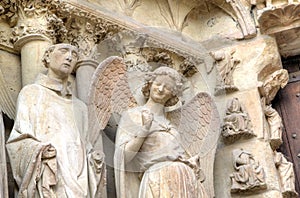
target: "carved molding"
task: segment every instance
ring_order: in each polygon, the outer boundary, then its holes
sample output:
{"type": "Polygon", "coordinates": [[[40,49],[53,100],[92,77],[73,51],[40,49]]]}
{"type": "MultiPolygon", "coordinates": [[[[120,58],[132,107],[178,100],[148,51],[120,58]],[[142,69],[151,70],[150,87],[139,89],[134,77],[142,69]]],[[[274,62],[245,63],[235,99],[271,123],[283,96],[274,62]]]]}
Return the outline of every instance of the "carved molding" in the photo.
{"type": "Polygon", "coordinates": [[[293,28],[300,27],[300,4],[290,4],[284,6],[265,10],[259,15],[258,20],[260,27],[261,32],[265,34],[272,34],[284,31],[285,30],[291,29],[293,28]]]}
{"type": "Polygon", "coordinates": [[[253,17],[251,14],[251,5],[248,1],[234,0],[226,0],[226,2],[230,4],[234,11],[238,21],[240,27],[244,36],[244,38],[252,38],[256,36],[256,29],[253,17]],[[248,2],[248,6],[247,4],[248,2]]]}
{"type": "Polygon", "coordinates": [[[121,56],[124,60],[126,64],[128,71],[140,71],[142,72],[151,71],[159,65],[167,65],[175,69],[186,77],[190,77],[199,71],[197,68],[199,65],[204,63],[203,59],[192,55],[188,55],[177,49],[177,50],[170,48],[163,43],[157,44],[158,43],[146,34],[140,33],[136,33],[132,31],[128,30],[124,30],[105,40],[99,44],[99,51],[102,55],[108,52],[108,51],[112,54],[121,56]]]}

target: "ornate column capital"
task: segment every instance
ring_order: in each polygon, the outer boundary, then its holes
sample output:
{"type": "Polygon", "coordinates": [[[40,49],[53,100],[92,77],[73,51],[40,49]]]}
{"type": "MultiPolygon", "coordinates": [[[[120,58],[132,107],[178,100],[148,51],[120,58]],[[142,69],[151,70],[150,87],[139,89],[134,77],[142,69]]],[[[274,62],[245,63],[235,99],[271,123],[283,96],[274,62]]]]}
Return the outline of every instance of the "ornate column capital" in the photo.
{"type": "Polygon", "coordinates": [[[15,25],[12,32],[13,37],[11,39],[17,48],[21,48],[24,43],[34,40],[45,40],[52,41],[55,43],[57,35],[65,31],[64,24],[63,26],[63,21],[54,14],[54,10],[56,10],[59,5],[60,1],[58,0],[51,1],[49,0],[37,0],[33,1],[29,0],[14,0],[13,4],[16,9],[16,15],[17,21],[16,19],[15,25]]]}
{"type": "Polygon", "coordinates": [[[66,34],[63,34],[59,41],[70,43],[78,47],[80,51],[81,59],[85,60],[87,59],[94,60],[98,60],[97,46],[102,40],[117,32],[122,29],[117,25],[105,19],[103,19],[95,14],[95,11],[88,10],[88,8],[79,7],[68,2],[62,2],[58,10],[58,16],[65,22],[65,26],[67,30],[66,34]]]}
{"type": "Polygon", "coordinates": [[[83,60],[79,60],[76,65],[74,69],[75,73],[76,72],[78,68],[86,66],[93,67],[91,68],[96,69],[99,63],[97,61],[89,59],[81,59],[83,60]]]}

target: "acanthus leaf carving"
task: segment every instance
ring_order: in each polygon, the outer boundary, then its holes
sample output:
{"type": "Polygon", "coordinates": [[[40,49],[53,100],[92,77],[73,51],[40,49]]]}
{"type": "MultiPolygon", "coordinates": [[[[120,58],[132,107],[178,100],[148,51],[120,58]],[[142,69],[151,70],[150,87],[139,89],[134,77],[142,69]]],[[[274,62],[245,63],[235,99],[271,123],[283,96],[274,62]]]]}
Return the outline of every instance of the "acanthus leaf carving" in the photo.
{"type": "Polygon", "coordinates": [[[81,57],[83,59],[88,59],[97,60],[99,55],[97,52],[96,45],[100,42],[105,38],[109,37],[114,34],[121,30],[122,28],[107,21],[101,19],[92,13],[67,3],[62,3],[58,12],[58,16],[64,20],[67,31],[61,34],[60,35],[59,40],[62,42],[68,42],[78,47],[80,51],[81,57]]]}
{"type": "Polygon", "coordinates": [[[0,19],[3,19],[8,22],[8,23],[12,28],[17,22],[17,12],[16,0],[4,0],[0,2],[0,19]]]}
{"type": "Polygon", "coordinates": [[[60,5],[60,0],[50,1],[49,0],[45,1],[41,0],[35,1],[24,1],[16,0],[17,11],[16,9],[18,21],[16,25],[13,29],[13,36],[12,40],[14,44],[21,38],[30,35],[39,34],[51,39],[55,42],[57,34],[55,31],[63,29],[63,24],[62,20],[55,15],[54,10],[60,5]]]}

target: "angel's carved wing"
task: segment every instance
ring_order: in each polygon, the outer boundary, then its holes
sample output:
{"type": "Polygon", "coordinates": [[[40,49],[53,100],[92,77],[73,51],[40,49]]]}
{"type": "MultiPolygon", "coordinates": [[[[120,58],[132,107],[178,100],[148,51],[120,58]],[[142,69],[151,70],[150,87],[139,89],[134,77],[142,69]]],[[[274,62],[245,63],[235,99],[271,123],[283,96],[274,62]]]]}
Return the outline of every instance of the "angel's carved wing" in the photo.
{"type": "Polygon", "coordinates": [[[113,113],[121,114],[125,110],[132,107],[136,106],[136,102],[133,96],[127,81],[126,66],[121,57],[113,56],[106,59],[100,63],[93,75],[88,98],[89,123],[90,129],[90,138],[91,144],[95,142],[99,134],[98,133],[105,128],[110,118],[113,113]]]}
{"type": "Polygon", "coordinates": [[[200,162],[201,168],[205,175],[204,185],[210,197],[214,197],[213,178],[213,169],[215,154],[216,149],[218,140],[220,135],[220,120],[217,108],[213,100],[209,94],[204,92],[200,92],[181,108],[174,111],[175,112],[170,112],[170,120],[176,125],[179,132],[181,136],[181,143],[190,157],[197,155],[200,157],[200,162]]]}

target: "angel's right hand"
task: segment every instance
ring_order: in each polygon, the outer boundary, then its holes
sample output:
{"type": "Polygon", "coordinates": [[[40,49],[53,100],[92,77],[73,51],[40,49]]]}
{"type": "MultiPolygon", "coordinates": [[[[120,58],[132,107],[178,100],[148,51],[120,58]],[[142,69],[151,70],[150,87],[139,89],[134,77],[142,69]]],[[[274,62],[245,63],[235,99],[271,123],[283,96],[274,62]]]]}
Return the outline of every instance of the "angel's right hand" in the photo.
{"type": "Polygon", "coordinates": [[[153,120],[153,113],[152,113],[148,110],[143,110],[142,113],[142,122],[143,126],[146,130],[150,130],[153,120]]]}

